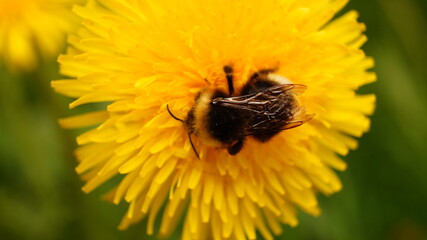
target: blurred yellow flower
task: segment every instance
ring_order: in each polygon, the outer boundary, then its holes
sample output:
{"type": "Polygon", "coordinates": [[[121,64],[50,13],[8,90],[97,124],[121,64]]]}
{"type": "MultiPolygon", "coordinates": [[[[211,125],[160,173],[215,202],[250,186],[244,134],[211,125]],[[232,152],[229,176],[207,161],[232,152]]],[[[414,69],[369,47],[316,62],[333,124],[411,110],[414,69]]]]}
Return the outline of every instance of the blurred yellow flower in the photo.
{"type": "Polygon", "coordinates": [[[70,32],[77,23],[77,19],[70,11],[72,4],[82,3],[84,0],[0,0],[0,53],[1,59],[11,71],[32,70],[37,66],[39,55],[45,58],[55,58],[63,47],[65,43],[65,33],[70,32]]]}
{"type": "Polygon", "coordinates": [[[281,233],[281,223],[297,226],[297,207],[313,215],[320,213],[315,194],[319,192],[328,195],[342,189],[340,181],[331,168],[345,170],[346,164],[339,158],[358,146],[354,137],[359,137],[369,129],[370,122],[367,116],[373,113],[375,99],[374,95],[358,95],[354,92],[362,85],[375,81],[375,74],[367,71],[374,63],[359,47],[367,40],[363,33],[365,25],[357,22],[357,13],[352,11],[332,21],[333,16],[346,4],[347,0],[235,0],[186,0],[182,1],[164,0],[97,0],[84,7],[75,7],[74,11],[85,20],[77,35],[70,36],[68,54],[59,57],[62,73],[72,79],[53,81],[52,85],[58,93],[77,98],[70,105],[71,109],[85,103],[108,102],[108,106],[102,110],[60,120],[63,126],[69,128],[96,126],[76,138],[80,146],[76,152],[79,163],[76,169],[87,182],[82,190],[90,192],[116,175],[122,175],[123,179],[107,196],[116,204],[123,200],[129,203],[129,208],[120,225],[121,230],[144,218],[148,218],[147,234],[158,233],[164,237],[173,232],[179,222],[184,221],[182,239],[255,239],[258,232],[265,240],[281,233]],[[275,73],[294,83],[307,86],[307,91],[297,99],[307,112],[316,114],[313,119],[299,127],[283,131],[265,143],[260,143],[249,137],[239,154],[231,155],[223,148],[210,147],[200,137],[191,136],[201,159],[193,151],[185,126],[168,113],[166,105],[176,117],[184,119],[194,104],[195,97],[202,89],[226,89],[228,82],[223,67],[232,66],[236,92],[240,91],[252,74],[263,69],[275,69],[275,73]],[[161,218],[159,229],[155,229],[156,216],[161,218]]]}

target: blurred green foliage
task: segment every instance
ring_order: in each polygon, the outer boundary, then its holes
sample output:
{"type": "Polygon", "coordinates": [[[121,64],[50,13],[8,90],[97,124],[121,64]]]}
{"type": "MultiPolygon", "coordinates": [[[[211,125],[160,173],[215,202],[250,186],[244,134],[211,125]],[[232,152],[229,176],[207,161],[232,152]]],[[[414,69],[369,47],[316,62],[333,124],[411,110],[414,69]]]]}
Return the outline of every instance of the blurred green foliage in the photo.
{"type": "MultiPolygon", "coordinates": [[[[285,227],[283,236],[277,239],[354,240],[365,239],[416,240],[427,239],[427,116],[427,0],[353,0],[344,10],[356,9],[360,14],[360,20],[367,24],[369,41],[364,47],[366,54],[375,57],[378,82],[361,89],[361,93],[377,93],[377,110],[372,119],[372,130],[361,139],[359,149],[347,156],[348,170],[339,174],[343,181],[344,190],[330,197],[319,196],[323,213],[318,219],[300,212],[300,224],[297,228],[285,227]]],[[[155,239],[144,235],[144,223],[137,224],[126,231],[118,231],[116,228],[125,210],[125,204],[117,207],[101,200],[101,190],[88,195],[81,192],[82,183],[74,172],[76,163],[72,153],[75,146],[73,132],[60,129],[56,119],[73,114],[66,107],[71,100],[54,93],[50,88],[50,80],[61,78],[57,73],[57,64],[53,61],[43,63],[37,71],[19,75],[8,73],[3,65],[0,70],[1,85],[0,90],[0,239],[105,239],[155,239]]]]}

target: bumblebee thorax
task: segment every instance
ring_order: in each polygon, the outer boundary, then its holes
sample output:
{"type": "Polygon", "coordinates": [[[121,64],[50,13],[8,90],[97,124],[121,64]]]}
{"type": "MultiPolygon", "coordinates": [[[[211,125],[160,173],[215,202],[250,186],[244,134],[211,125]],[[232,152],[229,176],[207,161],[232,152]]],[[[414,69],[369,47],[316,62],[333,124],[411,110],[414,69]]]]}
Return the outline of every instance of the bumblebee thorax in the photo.
{"type": "Polygon", "coordinates": [[[195,100],[195,104],[188,114],[186,121],[186,125],[189,132],[197,136],[206,145],[214,147],[223,147],[232,143],[239,137],[244,127],[244,119],[238,111],[220,106],[212,104],[212,100],[219,97],[228,97],[225,93],[220,90],[205,89],[199,93],[195,100]]]}

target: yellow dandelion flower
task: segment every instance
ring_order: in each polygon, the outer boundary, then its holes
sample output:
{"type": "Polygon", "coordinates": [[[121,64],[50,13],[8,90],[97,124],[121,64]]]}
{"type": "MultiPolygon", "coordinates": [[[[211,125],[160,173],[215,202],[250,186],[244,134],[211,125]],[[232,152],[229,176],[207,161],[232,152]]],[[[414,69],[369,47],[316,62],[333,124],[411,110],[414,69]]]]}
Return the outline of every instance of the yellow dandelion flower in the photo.
{"type": "Polygon", "coordinates": [[[65,43],[64,39],[65,33],[70,32],[76,24],[77,20],[70,10],[72,5],[78,3],[82,3],[82,0],[0,0],[0,54],[2,59],[10,70],[32,70],[37,66],[38,56],[40,55],[44,58],[51,58],[57,56],[65,43]]]}
{"type": "Polygon", "coordinates": [[[108,195],[115,204],[125,200],[130,205],[119,227],[123,229],[144,218],[148,219],[147,233],[167,236],[175,229],[178,223],[183,222],[182,239],[255,239],[259,233],[263,239],[272,239],[281,232],[281,224],[297,225],[297,207],[315,216],[320,213],[316,193],[331,194],[342,189],[340,181],[332,169],[345,170],[346,164],[339,158],[358,146],[354,137],[359,137],[368,130],[370,122],[367,116],[373,113],[375,99],[374,95],[359,95],[354,92],[361,86],[374,81],[376,76],[366,70],[373,66],[373,61],[359,48],[367,40],[363,33],[365,25],[357,22],[357,13],[352,11],[332,20],[335,14],[346,4],[348,0],[235,0],[179,0],[97,0],[84,7],[76,6],[73,10],[83,18],[83,26],[76,35],[70,36],[68,53],[59,57],[62,73],[72,78],[51,83],[57,92],[76,98],[70,105],[71,109],[86,103],[109,102],[105,109],[61,120],[62,126],[70,128],[96,126],[76,138],[80,147],[75,152],[79,162],[76,170],[87,181],[82,190],[90,192],[117,174],[124,178],[108,195]],[[269,112],[254,107],[254,102],[262,106],[283,107],[291,116],[280,115],[284,110],[274,110],[271,121],[257,114],[258,121],[248,111],[269,112]],[[245,113],[238,123],[231,121],[242,133],[231,129],[221,133],[233,116],[220,120],[228,112],[245,113]],[[277,130],[273,135],[270,131],[260,132],[255,127],[263,124],[277,130]],[[279,97],[289,99],[290,104],[275,105],[279,97]],[[211,106],[220,106],[225,111],[213,112],[211,106]],[[159,228],[155,228],[156,217],[162,219],[159,228]],[[271,125],[272,121],[279,121],[278,125],[271,125]]]}

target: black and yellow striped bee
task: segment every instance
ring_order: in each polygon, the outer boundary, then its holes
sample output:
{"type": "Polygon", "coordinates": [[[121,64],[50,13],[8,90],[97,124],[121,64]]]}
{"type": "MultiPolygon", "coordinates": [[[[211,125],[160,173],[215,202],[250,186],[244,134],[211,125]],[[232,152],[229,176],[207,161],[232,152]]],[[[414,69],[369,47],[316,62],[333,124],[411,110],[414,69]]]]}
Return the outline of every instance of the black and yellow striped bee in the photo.
{"type": "MultiPolygon", "coordinates": [[[[314,114],[306,114],[304,107],[300,106],[296,96],[305,92],[306,86],[298,84],[292,84],[285,78],[273,73],[273,70],[263,70],[253,74],[238,94],[235,93],[233,83],[233,69],[229,66],[225,66],[224,69],[228,85],[228,93],[218,89],[212,89],[206,88],[199,92],[195,99],[195,104],[189,112],[184,120],[179,119],[172,114],[168,108],[169,113],[176,119],[183,122],[188,132],[191,142],[191,135],[196,135],[200,141],[209,146],[221,148],[227,148],[229,154],[234,155],[240,152],[243,147],[246,138],[251,137],[260,142],[266,142],[283,130],[298,127],[313,118],[314,114]]],[[[194,152],[198,155],[193,145],[194,152]]]]}

